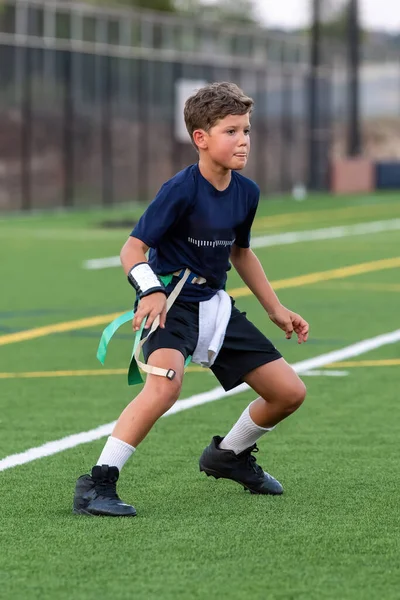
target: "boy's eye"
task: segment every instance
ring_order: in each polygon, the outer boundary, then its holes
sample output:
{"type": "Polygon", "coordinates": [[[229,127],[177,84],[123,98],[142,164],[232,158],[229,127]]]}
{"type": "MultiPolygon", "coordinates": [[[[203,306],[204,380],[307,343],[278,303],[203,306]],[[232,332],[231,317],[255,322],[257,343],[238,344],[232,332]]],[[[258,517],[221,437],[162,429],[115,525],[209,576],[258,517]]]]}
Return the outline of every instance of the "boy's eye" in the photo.
{"type": "MultiPolygon", "coordinates": [[[[227,132],[229,135],[232,135],[236,133],[236,130],[234,129],[227,130],[227,132]]],[[[248,128],[244,130],[245,135],[249,135],[250,133],[250,128],[248,128]]]]}

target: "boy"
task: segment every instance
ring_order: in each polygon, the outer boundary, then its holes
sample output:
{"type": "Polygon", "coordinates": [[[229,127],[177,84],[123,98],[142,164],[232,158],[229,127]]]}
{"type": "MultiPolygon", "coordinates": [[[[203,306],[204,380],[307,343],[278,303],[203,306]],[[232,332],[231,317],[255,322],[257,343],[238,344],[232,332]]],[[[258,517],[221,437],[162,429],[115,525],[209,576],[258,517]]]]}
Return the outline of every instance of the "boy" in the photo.
{"type": "MultiPolygon", "coordinates": [[[[254,182],[238,173],[246,165],[250,149],[250,117],[254,102],[232,83],[214,83],[202,88],[186,102],[184,114],[188,131],[199,155],[199,162],[185,169],[164,184],[137,224],[121,251],[121,262],[130,283],[135,287],[139,301],[133,321],[133,330],[138,331],[146,317],[146,333],[159,316],[159,325],[144,344],[143,351],[149,370],[158,368],[159,374],[149,374],[141,392],[124,410],[90,475],[82,475],[77,482],[74,503],[74,513],[109,516],[136,516],[136,508],[122,502],[116,493],[116,484],[122,467],[159,418],[175,403],[180,393],[186,359],[194,353],[199,340],[199,315],[208,302],[224,289],[231,263],[267,312],[271,320],[291,338],[294,330],[300,343],[307,341],[309,327],[304,319],[281,305],[270,285],[259,261],[249,246],[250,230],[256,212],[260,191],[254,182]],[[167,297],[187,268],[198,277],[187,281],[167,315],[167,297]],[[158,276],[173,274],[172,282],[164,287],[158,276]],[[150,248],[149,261],[145,257],[150,248]]],[[[232,479],[255,494],[282,494],[283,487],[257,464],[252,452],[257,451],[256,441],[299,407],[305,398],[305,386],[271,342],[229,301],[229,313],[221,347],[211,368],[226,391],[246,382],[259,396],[246,409],[225,437],[215,436],[200,458],[200,470],[217,478],[232,479]]]]}

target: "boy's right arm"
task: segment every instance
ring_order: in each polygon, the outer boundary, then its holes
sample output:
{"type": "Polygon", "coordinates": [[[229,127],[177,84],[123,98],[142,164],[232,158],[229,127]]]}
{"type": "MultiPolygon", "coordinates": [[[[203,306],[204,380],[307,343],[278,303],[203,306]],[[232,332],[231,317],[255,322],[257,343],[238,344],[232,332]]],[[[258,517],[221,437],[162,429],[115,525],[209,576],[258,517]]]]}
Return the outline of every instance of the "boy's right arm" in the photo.
{"type": "MultiPolygon", "coordinates": [[[[160,327],[164,328],[166,319],[166,294],[162,292],[155,292],[141,298],[133,321],[133,330],[139,331],[143,319],[147,317],[147,321],[145,327],[146,329],[150,328],[156,317],[160,314],[160,327]]],[[[146,254],[149,249],[147,245],[143,243],[140,239],[130,236],[122,248],[120,255],[121,262],[125,273],[127,276],[135,265],[147,262],[146,254]]]]}

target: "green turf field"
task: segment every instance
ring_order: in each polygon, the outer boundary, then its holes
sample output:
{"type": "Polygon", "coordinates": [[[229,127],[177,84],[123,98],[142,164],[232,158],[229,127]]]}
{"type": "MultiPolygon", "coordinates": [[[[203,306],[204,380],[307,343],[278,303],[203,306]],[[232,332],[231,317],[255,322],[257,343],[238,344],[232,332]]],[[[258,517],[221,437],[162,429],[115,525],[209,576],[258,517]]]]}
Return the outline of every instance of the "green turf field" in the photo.
{"type": "MultiPolygon", "coordinates": [[[[127,386],[125,370],[130,358],[133,337],[127,324],[110,346],[105,372],[95,358],[100,333],[113,314],[130,309],[133,297],[121,269],[84,270],[84,260],[118,255],[130,228],[103,228],[104,220],[136,220],[142,209],[136,205],[102,211],[0,217],[0,472],[1,494],[0,531],[0,598],[10,599],[200,599],[259,600],[396,599],[400,597],[398,512],[400,341],[319,369],[319,375],[303,375],[309,395],[301,410],[260,441],[259,462],[284,484],[285,495],[276,498],[252,496],[232,482],[214,480],[198,473],[198,456],[214,434],[224,435],[255,394],[246,392],[163,417],[124,468],[119,488],[122,499],[135,505],[139,517],[125,520],[91,519],[70,514],[75,479],[96,463],[104,438],[8,469],[4,458],[114,421],[136,390],[127,386]],[[338,370],[343,376],[327,376],[338,370]]],[[[274,326],[234,272],[230,273],[228,289],[236,291],[237,303],[273,341],[291,364],[400,329],[400,229],[339,238],[257,248],[256,252],[284,304],[303,315],[311,324],[310,342],[299,347],[274,326]]],[[[376,195],[337,199],[317,196],[298,203],[288,198],[262,201],[252,235],[257,236],[400,219],[399,195],[376,195]]],[[[188,369],[181,399],[213,389],[219,384],[209,372],[188,369]]]]}

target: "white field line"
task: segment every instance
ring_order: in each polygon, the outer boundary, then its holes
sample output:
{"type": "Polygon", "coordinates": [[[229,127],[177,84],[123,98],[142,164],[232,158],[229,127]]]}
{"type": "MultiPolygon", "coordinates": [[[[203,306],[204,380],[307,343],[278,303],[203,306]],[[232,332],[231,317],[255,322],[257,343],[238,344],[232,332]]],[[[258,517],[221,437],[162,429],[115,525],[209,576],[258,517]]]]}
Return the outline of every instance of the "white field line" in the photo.
{"type": "Polygon", "coordinates": [[[261,236],[253,238],[250,246],[257,248],[279,245],[284,245],[302,242],[342,238],[351,236],[400,230],[400,219],[392,219],[390,220],[362,223],[351,225],[303,231],[289,232],[278,234],[261,236]]]}
{"type": "Polygon", "coordinates": [[[344,377],[350,374],[349,373],[348,371],[340,370],[311,370],[313,371],[309,371],[303,372],[303,377],[306,376],[312,376],[317,377],[321,376],[334,377],[344,377]]]}
{"type": "MultiPolygon", "coordinates": [[[[377,233],[388,231],[395,231],[400,230],[400,219],[393,219],[389,220],[363,223],[352,225],[327,228],[312,230],[288,232],[276,234],[252,237],[251,244],[251,248],[258,248],[292,244],[302,242],[334,239],[358,235],[377,233]]],[[[120,267],[120,260],[119,256],[85,260],[83,264],[83,269],[94,270],[113,267],[120,267]]]]}
{"type": "Polygon", "coordinates": [[[90,259],[83,262],[83,268],[89,270],[97,270],[106,268],[117,267],[121,267],[121,261],[119,256],[113,256],[111,257],[102,258],[96,259],[90,259]]]}
{"type": "MultiPolygon", "coordinates": [[[[31,462],[34,460],[55,454],[82,444],[97,440],[110,434],[114,426],[115,421],[91,430],[68,436],[61,439],[49,442],[21,453],[11,455],[0,460],[0,471],[31,462]]],[[[360,355],[382,346],[400,341],[400,329],[395,331],[356,343],[342,349],[299,362],[293,365],[294,370],[299,374],[339,361],[360,355]]],[[[206,392],[198,394],[177,402],[164,416],[168,416],[203,404],[235,395],[250,389],[245,383],[226,393],[220,386],[206,392]]]]}

